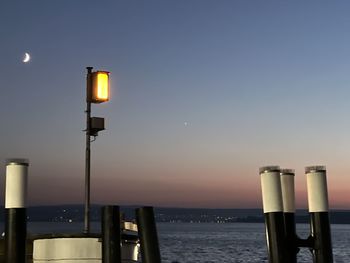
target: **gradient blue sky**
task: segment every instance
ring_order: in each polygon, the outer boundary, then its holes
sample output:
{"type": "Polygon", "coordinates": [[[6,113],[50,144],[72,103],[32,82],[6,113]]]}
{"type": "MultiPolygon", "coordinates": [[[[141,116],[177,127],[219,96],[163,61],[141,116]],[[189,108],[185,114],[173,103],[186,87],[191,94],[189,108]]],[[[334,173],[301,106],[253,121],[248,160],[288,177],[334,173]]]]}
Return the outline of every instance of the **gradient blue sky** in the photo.
{"type": "MultiPolygon", "coordinates": [[[[297,207],[307,207],[304,166],[322,164],[327,166],[331,208],[349,208],[350,171],[350,102],[350,1],[239,1],[227,0],[90,1],[86,0],[60,1],[31,0],[27,1],[2,1],[0,5],[0,72],[1,90],[0,117],[2,121],[0,141],[0,160],[12,157],[27,157],[30,161],[30,204],[82,203],[84,199],[84,176],[85,82],[86,66],[111,72],[111,100],[107,104],[93,105],[92,116],[106,117],[106,129],[92,145],[92,202],[106,204],[145,204],[159,206],[198,207],[261,207],[261,194],[258,167],[275,163],[286,168],[296,168],[297,207]],[[29,64],[20,62],[25,51],[33,55],[29,64]]],[[[4,185],[5,163],[1,167],[1,185],[4,185]]]]}

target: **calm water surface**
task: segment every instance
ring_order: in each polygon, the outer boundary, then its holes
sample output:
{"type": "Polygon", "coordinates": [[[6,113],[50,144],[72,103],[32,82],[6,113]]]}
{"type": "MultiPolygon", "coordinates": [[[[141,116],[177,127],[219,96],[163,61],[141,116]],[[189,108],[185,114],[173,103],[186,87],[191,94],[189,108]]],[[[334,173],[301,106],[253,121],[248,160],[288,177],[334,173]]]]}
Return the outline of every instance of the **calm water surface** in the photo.
{"type": "MultiPolygon", "coordinates": [[[[235,263],[242,262],[268,262],[264,224],[252,223],[234,223],[232,224],[159,224],[158,228],[160,239],[163,262],[171,263],[173,261],[190,263],[203,262],[230,262],[235,263]]],[[[333,244],[334,262],[339,263],[346,263],[350,262],[350,225],[332,225],[332,238],[333,244]]],[[[301,249],[298,255],[298,263],[312,262],[312,257],[309,249],[301,249]]],[[[309,234],[309,226],[306,224],[297,224],[298,235],[302,238],[306,238],[309,234]]]]}
{"type": "MultiPolygon", "coordinates": [[[[205,223],[201,224],[193,223],[157,223],[162,260],[163,263],[202,263],[207,262],[216,263],[237,263],[241,262],[254,263],[262,263],[267,262],[267,254],[264,227],[264,224],[254,223],[241,223],[223,224],[205,223]]],[[[350,262],[350,225],[332,225],[332,234],[334,262],[339,263],[346,263],[350,262]]],[[[28,224],[28,231],[35,234],[48,233],[74,233],[81,232],[83,225],[82,223],[58,223],[34,222],[28,224]]],[[[311,253],[306,249],[302,249],[298,255],[298,263],[312,262],[311,253]]],[[[309,233],[309,226],[305,224],[297,224],[298,235],[303,238],[307,237],[309,233]]],[[[92,231],[99,232],[100,228],[99,223],[92,223],[92,231]]],[[[0,224],[1,233],[3,230],[3,224],[0,224]]]]}

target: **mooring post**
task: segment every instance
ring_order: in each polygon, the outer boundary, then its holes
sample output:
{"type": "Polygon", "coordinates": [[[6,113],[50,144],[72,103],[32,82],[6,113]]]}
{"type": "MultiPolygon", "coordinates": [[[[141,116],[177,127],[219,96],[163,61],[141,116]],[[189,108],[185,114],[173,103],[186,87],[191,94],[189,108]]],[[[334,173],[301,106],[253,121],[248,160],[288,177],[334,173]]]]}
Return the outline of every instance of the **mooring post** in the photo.
{"type": "Polygon", "coordinates": [[[27,160],[19,159],[10,159],[6,161],[5,209],[5,263],[25,263],[26,259],[26,210],[27,188],[28,166],[29,164],[27,160]]]}
{"type": "Polygon", "coordinates": [[[328,194],[327,189],[326,168],[323,166],[311,166],[305,168],[306,179],[307,181],[308,201],[311,224],[311,236],[313,240],[313,258],[315,263],[332,263],[333,261],[330,224],[328,210],[328,194]]]}
{"type": "Polygon", "coordinates": [[[260,168],[261,181],[263,205],[265,220],[267,245],[269,258],[269,263],[289,263],[290,261],[288,254],[286,243],[286,235],[284,221],[283,205],[282,196],[280,172],[280,168],[277,166],[269,166],[260,168]]]}
{"type": "Polygon", "coordinates": [[[121,263],[121,228],[120,211],[119,206],[104,206],[102,209],[102,227],[102,263],[121,263]]]}
{"type": "Polygon", "coordinates": [[[286,234],[287,244],[287,249],[289,254],[290,262],[295,263],[297,262],[297,255],[298,251],[297,242],[296,226],[295,217],[295,190],[294,181],[295,173],[293,169],[281,169],[281,184],[283,204],[284,220],[286,234]]]}
{"type": "Polygon", "coordinates": [[[152,207],[144,207],[136,209],[136,215],[138,230],[141,246],[141,255],[143,263],[160,263],[161,259],[158,240],[157,232],[153,209],[152,207]]]}

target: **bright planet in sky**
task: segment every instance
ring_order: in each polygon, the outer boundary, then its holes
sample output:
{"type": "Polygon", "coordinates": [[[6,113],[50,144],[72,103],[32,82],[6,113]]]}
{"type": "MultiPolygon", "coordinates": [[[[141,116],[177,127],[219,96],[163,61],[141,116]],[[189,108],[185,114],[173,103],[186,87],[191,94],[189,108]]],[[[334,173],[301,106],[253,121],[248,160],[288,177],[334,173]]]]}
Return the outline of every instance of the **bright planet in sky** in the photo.
{"type": "Polygon", "coordinates": [[[26,52],[23,57],[23,61],[22,59],[23,63],[28,63],[29,62],[31,58],[30,54],[26,52]]]}

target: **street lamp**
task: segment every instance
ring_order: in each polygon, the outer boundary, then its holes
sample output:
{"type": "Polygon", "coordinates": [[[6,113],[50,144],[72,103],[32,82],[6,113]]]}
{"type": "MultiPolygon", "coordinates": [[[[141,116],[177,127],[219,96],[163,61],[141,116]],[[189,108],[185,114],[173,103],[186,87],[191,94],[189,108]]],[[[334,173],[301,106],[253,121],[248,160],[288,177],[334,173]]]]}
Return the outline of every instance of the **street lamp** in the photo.
{"type": "Polygon", "coordinates": [[[84,222],[84,233],[90,233],[90,166],[91,152],[90,150],[91,136],[96,137],[99,131],[104,130],[104,118],[96,117],[91,117],[91,103],[101,103],[105,102],[109,100],[109,72],[105,71],[98,71],[92,72],[93,67],[87,67],[87,69],[86,104],[87,102],[86,113],[86,140],[85,163],[85,199],[84,222]]]}

